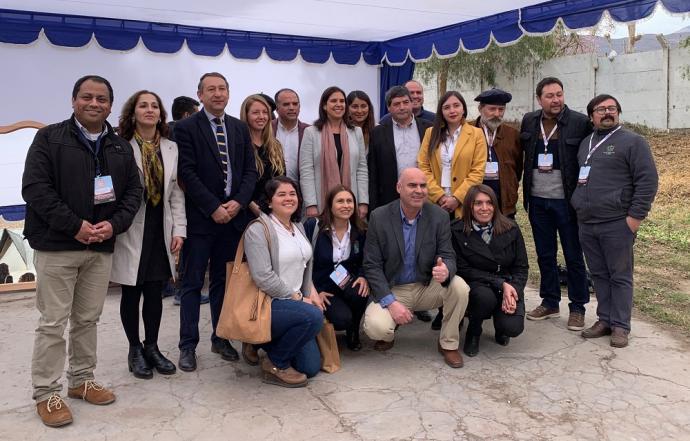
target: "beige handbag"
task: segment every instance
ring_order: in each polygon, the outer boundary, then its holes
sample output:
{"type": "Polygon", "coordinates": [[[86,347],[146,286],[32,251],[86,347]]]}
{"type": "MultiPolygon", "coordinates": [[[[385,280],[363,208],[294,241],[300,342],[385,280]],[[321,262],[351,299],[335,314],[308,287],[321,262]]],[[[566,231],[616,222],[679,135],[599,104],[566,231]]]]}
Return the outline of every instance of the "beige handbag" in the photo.
{"type": "MultiPolygon", "coordinates": [[[[234,261],[227,264],[227,271],[225,291],[223,304],[216,331],[217,335],[226,339],[237,340],[245,343],[254,344],[266,343],[271,340],[271,298],[258,288],[251,276],[247,262],[243,262],[244,254],[244,234],[237,249],[234,261]]],[[[258,219],[249,224],[247,228],[256,222],[260,222],[264,229],[269,249],[271,248],[270,234],[267,225],[262,221],[258,219]]]]}
{"type": "Polygon", "coordinates": [[[337,344],[335,330],[332,324],[325,319],[320,333],[316,337],[317,345],[318,345],[321,357],[321,370],[327,373],[332,373],[336,372],[341,368],[341,364],[338,345],[337,344]]]}

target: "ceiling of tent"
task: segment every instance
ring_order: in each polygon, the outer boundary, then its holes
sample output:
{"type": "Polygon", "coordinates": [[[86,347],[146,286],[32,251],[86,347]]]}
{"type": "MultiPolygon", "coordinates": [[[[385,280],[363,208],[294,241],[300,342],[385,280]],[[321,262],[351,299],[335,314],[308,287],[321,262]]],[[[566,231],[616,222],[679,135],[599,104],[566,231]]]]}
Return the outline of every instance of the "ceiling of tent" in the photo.
{"type": "Polygon", "coordinates": [[[492,0],[488,1],[428,0],[267,0],[241,1],[211,0],[41,0],[1,0],[0,5],[4,9],[27,10],[63,14],[169,23],[193,26],[340,39],[364,41],[383,41],[453,24],[468,21],[543,2],[545,0],[492,0]]]}
{"type": "Polygon", "coordinates": [[[499,44],[511,44],[526,34],[541,34],[550,32],[560,19],[570,30],[596,26],[605,11],[616,21],[627,22],[650,16],[659,2],[671,13],[690,12],[690,0],[492,0],[483,2],[451,0],[382,0],[368,4],[361,0],[258,0],[243,3],[215,0],[116,0],[0,0],[0,43],[27,44],[34,42],[42,32],[51,43],[58,46],[83,47],[95,39],[100,46],[112,50],[132,50],[140,41],[152,52],[176,53],[185,45],[196,55],[220,56],[226,48],[237,59],[256,59],[264,52],[275,61],[293,61],[298,55],[309,63],[324,63],[332,57],[338,64],[355,64],[362,60],[373,65],[383,62],[399,65],[410,59],[415,62],[429,59],[432,55],[451,56],[461,50],[482,51],[494,40],[499,44]]]}

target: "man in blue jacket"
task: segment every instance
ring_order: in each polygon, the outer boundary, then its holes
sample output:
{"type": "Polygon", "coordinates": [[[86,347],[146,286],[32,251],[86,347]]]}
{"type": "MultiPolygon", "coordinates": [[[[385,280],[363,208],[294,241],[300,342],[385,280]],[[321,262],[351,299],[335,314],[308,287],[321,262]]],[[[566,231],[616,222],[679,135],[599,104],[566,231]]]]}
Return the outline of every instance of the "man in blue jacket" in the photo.
{"type": "Polygon", "coordinates": [[[610,95],[602,94],[591,100],[586,110],[596,130],[582,141],[578,154],[579,170],[578,183],[570,202],[577,212],[580,239],[592,277],[598,302],[597,311],[598,319],[593,326],[583,331],[582,336],[586,338],[596,338],[611,334],[610,345],[616,347],[627,347],[630,329],[633,295],[633,244],[641,222],[646,218],[656,194],[658,186],[658,175],[649,145],[643,137],[621,126],[619,120],[621,106],[617,99],[610,95]]]}

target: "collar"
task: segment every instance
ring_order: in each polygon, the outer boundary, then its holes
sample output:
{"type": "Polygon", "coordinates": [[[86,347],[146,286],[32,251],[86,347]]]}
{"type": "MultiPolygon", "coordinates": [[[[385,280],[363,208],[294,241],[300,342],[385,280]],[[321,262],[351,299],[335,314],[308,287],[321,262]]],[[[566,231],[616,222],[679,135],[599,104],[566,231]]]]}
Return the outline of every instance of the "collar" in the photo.
{"type": "Polygon", "coordinates": [[[402,205],[400,205],[400,214],[402,223],[410,226],[414,226],[421,217],[422,215],[422,209],[420,209],[419,213],[418,213],[413,221],[409,221],[406,217],[402,208],[402,205]]]}
{"type": "Polygon", "coordinates": [[[552,118],[549,118],[544,115],[543,110],[541,111],[539,119],[555,119],[557,123],[561,124],[565,124],[567,120],[567,115],[569,111],[568,105],[564,104],[563,108],[560,113],[556,116],[552,118]]]}
{"type": "Polygon", "coordinates": [[[107,123],[103,123],[103,129],[101,133],[95,134],[89,132],[78,120],[75,116],[73,118],[78,129],[87,139],[91,141],[95,141],[99,138],[106,135],[108,132],[108,127],[107,123]]]}
{"type": "Polygon", "coordinates": [[[620,127],[620,123],[612,127],[605,129],[595,129],[596,134],[600,136],[605,136],[617,128],[620,127]]]}
{"type": "MultiPolygon", "coordinates": [[[[333,238],[334,236],[337,240],[337,237],[335,227],[334,225],[331,225],[331,232],[333,238]]],[[[349,236],[351,232],[351,224],[348,219],[348,224],[347,228],[346,235],[349,236]]]]}
{"type": "MultiPolygon", "coordinates": [[[[204,108],[203,107],[203,111],[206,116],[211,123],[216,124],[212,121],[216,118],[218,118],[216,116],[210,113],[204,108]]],[[[224,114],[219,117],[224,124],[225,113],[222,113],[224,114]]]]}
{"type": "Polygon", "coordinates": [[[395,126],[401,129],[405,129],[413,127],[413,126],[415,123],[415,117],[413,116],[410,120],[409,124],[406,125],[402,125],[400,124],[392,118],[391,119],[394,125],[395,126]]]}
{"type": "Polygon", "coordinates": [[[292,132],[298,130],[299,126],[299,119],[293,128],[291,129],[286,128],[279,119],[277,121],[278,127],[287,132],[292,132]]]}

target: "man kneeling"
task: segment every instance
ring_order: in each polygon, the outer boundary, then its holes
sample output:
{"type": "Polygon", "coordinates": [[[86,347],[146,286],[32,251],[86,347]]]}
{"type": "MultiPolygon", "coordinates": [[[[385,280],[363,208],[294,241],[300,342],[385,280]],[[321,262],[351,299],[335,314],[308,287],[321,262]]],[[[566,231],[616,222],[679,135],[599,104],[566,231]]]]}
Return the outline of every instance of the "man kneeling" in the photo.
{"type": "Polygon", "coordinates": [[[469,286],[456,274],[455,254],[452,248],[448,213],[436,205],[427,202],[427,182],[424,173],[416,168],[407,168],[401,173],[397,186],[400,199],[378,208],[372,212],[365,245],[363,266],[374,301],[368,305],[365,313],[364,330],[368,336],[376,341],[375,349],[385,351],[393,346],[395,329],[400,325],[411,323],[413,311],[435,309],[443,305],[444,315],[438,348],[448,366],[456,368],[462,367],[463,361],[459,351],[459,326],[468,303],[469,286]]]}

